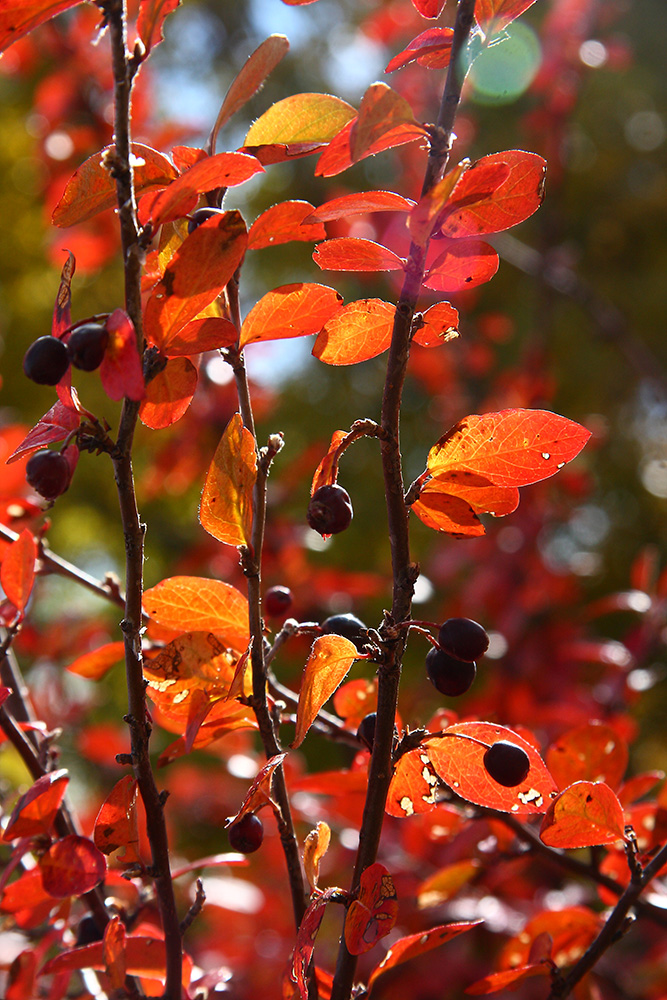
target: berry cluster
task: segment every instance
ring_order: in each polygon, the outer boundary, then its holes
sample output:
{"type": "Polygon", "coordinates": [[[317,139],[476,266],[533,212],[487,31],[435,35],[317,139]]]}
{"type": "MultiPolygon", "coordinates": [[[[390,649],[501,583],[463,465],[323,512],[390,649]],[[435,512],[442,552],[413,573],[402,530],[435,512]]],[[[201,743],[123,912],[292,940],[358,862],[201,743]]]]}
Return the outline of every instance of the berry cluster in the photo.
{"type": "Polygon", "coordinates": [[[27,350],[23,360],[23,368],[25,375],[35,383],[43,385],[56,385],[66,373],[70,365],[85,371],[92,371],[98,368],[102,362],[108,342],[109,335],[104,323],[88,322],[76,327],[69,336],[67,343],[51,335],[39,337],[27,350]]]}
{"type": "Polygon", "coordinates": [[[485,653],[489,644],[489,638],[483,626],[468,618],[450,618],[439,628],[438,644],[428,652],[426,659],[426,670],[430,681],[441,694],[453,697],[462,695],[471,687],[476,675],[476,659],[485,653]]]}

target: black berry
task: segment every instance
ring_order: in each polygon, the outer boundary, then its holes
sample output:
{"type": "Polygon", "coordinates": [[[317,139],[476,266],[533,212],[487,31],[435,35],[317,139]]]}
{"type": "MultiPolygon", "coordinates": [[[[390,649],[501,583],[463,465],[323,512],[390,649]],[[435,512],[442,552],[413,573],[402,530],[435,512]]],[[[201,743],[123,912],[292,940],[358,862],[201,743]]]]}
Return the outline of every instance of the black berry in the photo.
{"type": "Polygon", "coordinates": [[[191,215],[188,221],[188,234],[192,233],[196,228],[211,217],[224,214],[224,210],[218,209],[211,207],[203,207],[195,210],[191,215]]]}
{"type": "Polygon", "coordinates": [[[228,836],[230,846],[235,850],[245,854],[252,853],[259,849],[262,843],[264,834],[262,821],[254,813],[246,813],[243,817],[229,827],[228,836]]]}
{"type": "Polygon", "coordinates": [[[499,784],[505,787],[513,787],[523,783],[530,769],[530,761],[528,755],[523,748],[509,741],[502,740],[493,744],[484,754],[483,760],[485,768],[490,777],[499,784]]]}
{"type": "Polygon", "coordinates": [[[70,466],[64,455],[58,452],[45,449],[33,454],[28,461],[26,467],[26,479],[30,486],[45,499],[52,500],[64,493],[69,487],[71,476],[70,466]]]}
{"type": "Polygon", "coordinates": [[[337,484],[332,484],[319,487],[310,499],[307,512],[307,519],[309,526],[323,535],[331,535],[344,531],[349,525],[353,516],[353,509],[349,495],[346,490],[337,484]]]}
{"type": "Polygon", "coordinates": [[[368,641],[368,628],[361,620],[351,613],[329,616],[320,626],[325,634],[335,634],[340,635],[348,639],[354,643],[359,651],[362,651],[363,647],[368,641]]]}
{"type": "Polygon", "coordinates": [[[483,626],[472,620],[465,618],[450,618],[441,626],[438,637],[438,644],[449,654],[461,660],[472,662],[476,660],[485,653],[489,645],[489,638],[483,626]]]}
{"type": "Polygon", "coordinates": [[[275,586],[266,591],[264,598],[264,609],[269,616],[279,617],[285,616],[292,604],[292,594],[288,587],[280,586],[275,586]]]}
{"type": "Polygon", "coordinates": [[[103,934],[100,930],[96,920],[90,913],[82,917],[77,927],[76,946],[80,946],[93,943],[103,939],[103,934]]]}
{"type": "Polygon", "coordinates": [[[72,364],[76,368],[86,371],[92,371],[98,368],[103,360],[109,337],[108,331],[104,325],[97,323],[87,323],[76,328],[72,333],[67,344],[67,351],[72,364]]]}
{"type": "Polygon", "coordinates": [[[66,372],[69,366],[69,359],[67,349],[63,343],[55,337],[49,335],[38,338],[27,350],[23,360],[23,369],[26,376],[37,384],[50,385],[56,385],[66,372]]]}
{"type": "Polygon", "coordinates": [[[365,716],[362,720],[357,731],[357,738],[370,750],[372,750],[374,741],[375,732],[377,717],[377,713],[373,712],[365,716]]]}
{"type": "Polygon", "coordinates": [[[433,647],[426,656],[426,670],[429,679],[439,692],[447,696],[455,697],[464,694],[471,686],[476,676],[476,666],[474,662],[460,660],[451,656],[443,650],[433,647]]]}

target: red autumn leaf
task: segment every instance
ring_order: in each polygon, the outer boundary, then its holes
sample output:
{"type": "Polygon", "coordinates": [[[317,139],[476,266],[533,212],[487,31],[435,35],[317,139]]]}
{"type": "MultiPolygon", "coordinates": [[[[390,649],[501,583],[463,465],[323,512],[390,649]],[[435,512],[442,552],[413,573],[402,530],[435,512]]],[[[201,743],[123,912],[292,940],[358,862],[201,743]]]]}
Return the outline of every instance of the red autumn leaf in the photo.
{"type": "Polygon", "coordinates": [[[446,238],[466,238],[503,231],[525,220],[539,208],[544,196],[546,161],[538,154],[517,150],[510,150],[486,156],[475,162],[458,181],[439,221],[440,230],[446,238]]]}
{"type": "Polygon", "coordinates": [[[186,357],[168,358],[165,368],[149,381],[146,387],[145,394],[140,406],[139,415],[142,423],[153,429],[161,429],[172,425],[182,417],[190,405],[198,383],[198,372],[194,364],[186,357]]]}
{"type": "Polygon", "coordinates": [[[35,982],[38,964],[38,957],[35,951],[31,949],[22,952],[14,958],[7,972],[7,977],[3,1000],[29,1000],[38,995],[38,988],[35,982]]]}
{"type": "Polygon", "coordinates": [[[436,805],[439,780],[426,750],[420,747],[399,756],[389,787],[385,810],[391,816],[406,817],[431,811],[436,805]]]}
{"type": "Polygon", "coordinates": [[[161,350],[171,337],[193,319],[218,296],[233,275],[245,253],[247,238],[244,220],[238,211],[230,211],[210,218],[197,227],[183,242],[166,266],[163,276],[154,288],[146,306],[145,317],[146,336],[161,350]]]}
{"type": "MultiPolygon", "coordinates": [[[[327,177],[338,174],[352,165],[350,138],[355,119],[353,119],[330,141],[327,148],[321,155],[315,170],[315,175],[327,177]]],[[[424,137],[424,130],[422,126],[409,123],[402,123],[379,137],[360,159],[380,152],[424,137]]]]}
{"type": "Polygon", "coordinates": [[[346,946],[349,952],[354,955],[365,954],[383,937],[390,933],[398,917],[398,904],[394,882],[387,868],[378,862],[364,869],[360,879],[359,896],[351,903],[346,915],[344,933],[346,946]]]}
{"type": "Polygon", "coordinates": [[[314,142],[321,143],[330,141],[355,115],[354,109],[344,101],[327,94],[304,93],[291,96],[275,103],[253,123],[244,140],[244,148],[256,145],[314,142]]]}
{"type": "Polygon", "coordinates": [[[471,882],[482,870],[481,862],[474,857],[452,863],[439,870],[419,885],[417,892],[417,901],[420,909],[440,905],[455,896],[460,889],[471,882]]]}
{"type": "MultiPolygon", "coordinates": [[[[164,979],[165,975],[166,954],[164,940],[150,936],[127,934],[125,945],[126,971],[128,975],[164,979]]],[[[88,968],[105,971],[106,967],[103,941],[99,941],[63,952],[48,961],[41,970],[40,975],[55,975],[65,972],[88,968]]],[[[191,962],[186,955],[183,970],[184,987],[187,988],[191,972],[191,962]]]]}
{"type": "Polygon", "coordinates": [[[184,327],[163,338],[161,352],[171,358],[176,357],[189,356],[214,350],[235,344],[238,338],[238,332],[232,323],[225,318],[214,316],[210,316],[193,320],[184,327]]]}
{"type": "Polygon", "coordinates": [[[471,995],[481,995],[509,989],[529,978],[539,976],[546,977],[551,975],[551,968],[549,964],[544,962],[537,962],[490,974],[465,989],[465,993],[471,995]]]}
{"type": "MultiPolygon", "coordinates": [[[[330,888],[315,897],[310,903],[300,923],[289,972],[289,980],[299,993],[292,992],[292,996],[298,996],[299,1000],[308,1000],[309,994],[309,974],[316,938],[325,910],[326,906],[335,895],[340,893],[340,889],[330,888]]],[[[290,995],[283,990],[283,996],[290,995]]]]}
{"type": "Polygon", "coordinates": [[[377,356],[390,346],[396,307],[379,299],[364,299],[347,304],[337,311],[325,324],[317,336],[312,352],[315,357],[328,364],[339,365],[355,364],[377,356]]]}
{"type": "Polygon", "coordinates": [[[317,246],[313,254],[314,261],[321,269],[359,271],[379,271],[400,270],[404,268],[406,261],[387,248],[373,241],[351,237],[328,239],[317,246]]]}
{"type": "Polygon", "coordinates": [[[473,288],[489,281],[497,272],[499,265],[498,253],[487,243],[479,239],[443,240],[438,239],[430,245],[442,250],[428,268],[423,283],[428,288],[449,294],[473,288]]]}
{"type": "Polygon", "coordinates": [[[105,971],[109,977],[113,991],[119,991],[123,988],[126,974],[126,941],[127,933],[125,925],[118,914],[114,914],[105,928],[103,939],[103,956],[105,967],[105,971]]]}
{"type": "Polygon", "coordinates": [[[255,156],[263,166],[287,161],[308,156],[320,151],[327,146],[327,142],[317,142],[275,143],[269,143],[257,145],[248,145],[241,147],[239,151],[255,156]]]}
{"type": "Polygon", "coordinates": [[[451,470],[441,475],[436,475],[426,483],[412,509],[419,518],[430,527],[457,537],[474,537],[486,533],[477,515],[482,512],[503,516],[513,512],[519,504],[519,493],[516,487],[497,487],[488,478],[466,471],[451,470]]]}
{"type": "Polygon", "coordinates": [[[245,815],[256,811],[270,800],[272,779],[275,771],[283,762],[287,754],[279,753],[270,758],[262,767],[257,774],[244,799],[241,807],[236,815],[227,819],[225,826],[228,827],[237,822],[245,815]]]}
{"type": "Polygon", "coordinates": [[[90,652],[83,654],[67,665],[66,669],[70,672],[91,680],[99,680],[107,673],[109,669],[124,659],[125,647],[123,641],[118,641],[106,644],[90,652]]]}
{"type": "MultiPolygon", "coordinates": [[[[192,749],[199,749],[207,746],[226,735],[240,729],[257,729],[257,722],[251,708],[221,699],[212,704],[204,721],[200,726],[192,742],[192,749]]],[[[185,738],[181,736],[161,753],[158,759],[158,766],[163,767],[186,754],[185,738]]],[[[185,720],[172,721],[156,709],[156,714],[160,724],[169,731],[176,732],[187,727],[190,715],[185,720]]]]}
{"type": "Polygon", "coordinates": [[[206,150],[199,147],[177,146],[172,147],[171,154],[172,159],[178,171],[182,173],[187,170],[196,163],[207,158],[209,155],[206,150]]]}
{"type": "Polygon", "coordinates": [[[334,289],[320,284],[300,282],[281,286],[264,295],[249,312],[243,323],[240,341],[242,347],[252,342],[291,338],[318,333],[329,318],[337,312],[342,302],[342,296],[334,289]]]}
{"type": "Polygon", "coordinates": [[[6,0],[0,11],[0,52],[4,51],[15,41],[55,15],[76,5],[81,0],[6,0]]]}
{"type": "Polygon", "coordinates": [[[236,112],[260,89],[267,78],[280,62],[289,49],[289,41],[284,35],[274,34],[266,39],[252,52],[231,84],[220,108],[212,134],[214,138],[236,112]]]}
{"type": "Polygon", "coordinates": [[[162,26],[167,16],[179,6],[181,0],[140,0],[139,11],[137,17],[137,31],[147,53],[163,40],[162,26]]]}
{"type": "Polygon", "coordinates": [[[421,196],[419,201],[410,214],[408,220],[408,226],[413,242],[422,247],[426,245],[436,227],[436,222],[461,176],[469,166],[468,161],[463,161],[445,175],[426,192],[421,196]]]}
{"type": "Polygon", "coordinates": [[[422,492],[419,499],[413,503],[411,508],[423,523],[434,530],[443,532],[458,538],[477,537],[485,534],[485,529],[478,517],[468,503],[460,497],[452,495],[445,491],[438,490],[436,482],[436,488],[430,490],[425,488],[422,492]]]}
{"type": "Polygon", "coordinates": [[[546,811],[556,791],[553,780],[540,756],[532,745],[512,730],[493,724],[482,722],[465,722],[448,727],[444,733],[474,737],[475,741],[451,735],[433,738],[423,747],[437,773],[457,794],[471,802],[515,815],[529,815],[546,811]],[[526,777],[518,786],[508,787],[499,784],[485,770],[483,759],[486,747],[504,739],[522,748],[529,757],[530,768],[526,777]]]}
{"type": "MultiPolygon", "coordinates": [[[[54,225],[61,227],[70,227],[91,218],[100,212],[116,205],[116,192],[115,181],[104,165],[105,156],[110,156],[115,147],[107,146],[86,160],[76,171],[67,183],[65,190],[53,212],[52,220],[54,225]]],[[[174,166],[164,155],[141,143],[132,143],[132,155],[134,159],[133,174],[137,193],[154,187],[163,187],[179,176],[174,166]]]]}
{"type": "Polygon", "coordinates": [[[445,4],[445,0],[412,0],[413,5],[420,14],[425,18],[434,19],[440,16],[445,4]]]}
{"type": "Polygon", "coordinates": [[[27,434],[18,446],[6,460],[7,464],[13,462],[53,443],[63,440],[80,425],[81,419],[78,413],[58,400],[27,434]]]}
{"type": "Polygon", "coordinates": [[[329,449],[317,468],[311,484],[311,497],[321,485],[331,485],[337,481],[338,469],[338,463],[337,452],[338,446],[344,437],[346,437],[347,432],[342,430],[338,430],[333,433],[329,449]]]}
{"type": "Polygon", "coordinates": [[[422,314],[423,326],[415,331],[413,338],[413,343],[429,348],[439,346],[458,336],[459,312],[448,302],[440,302],[431,306],[422,314]]]}
{"type": "Polygon", "coordinates": [[[619,800],[625,808],[635,802],[654,789],[665,777],[665,772],[660,770],[655,770],[636,775],[623,782],[617,793],[619,800]]]}
{"type": "Polygon", "coordinates": [[[250,545],[253,520],[253,491],[257,475],[257,457],[254,437],[244,426],[242,416],[238,413],[232,417],[223,434],[208,470],[200,501],[199,518],[201,525],[209,534],[228,545],[250,545]]]}
{"type": "Polygon", "coordinates": [[[196,206],[200,194],[220,187],[224,188],[240,184],[264,169],[256,158],[240,152],[227,152],[214,155],[198,161],[163,190],[145,195],[139,206],[139,218],[142,223],[152,222],[154,229],[184,216],[196,206]]]}
{"type": "Polygon", "coordinates": [[[140,356],[138,351],[134,327],[128,315],[121,309],[115,309],[106,322],[109,338],[103,361],[100,367],[100,378],[106,394],[113,400],[119,400],[125,397],[137,401],[144,398],[145,390],[140,356]]]}
{"type": "Polygon", "coordinates": [[[248,645],[248,601],[235,587],[222,581],[190,576],[176,576],[164,580],[144,593],[144,608],[147,614],[159,624],[175,631],[214,632],[235,651],[242,652],[248,645]]]}
{"type": "Polygon", "coordinates": [[[556,910],[550,910],[537,914],[516,934],[505,944],[501,952],[498,964],[502,970],[508,970],[516,966],[529,964],[534,957],[535,945],[547,935],[550,940],[549,958],[558,967],[570,965],[572,961],[572,955],[580,956],[597,936],[603,922],[601,915],[584,906],[571,906],[556,910]]]}
{"type": "Polygon", "coordinates": [[[61,278],[54,306],[52,325],[52,336],[59,337],[67,331],[71,325],[71,284],[76,265],[74,255],[68,251],[68,258],[61,271],[61,278]]]}
{"type": "Polygon", "coordinates": [[[41,907],[47,911],[55,905],[55,900],[46,891],[42,883],[41,871],[36,867],[28,871],[23,872],[18,878],[3,887],[0,903],[0,911],[4,913],[16,914],[24,910],[36,910],[41,907]]]}
{"type": "Polygon", "coordinates": [[[480,26],[489,37],[497,34],[533,4],[536,0],[477,0],[475,12],[475,18],[480,26]]]}
{"type": "Polygon", "coordinates": [[[436,926],[426,931],[400,938],[387,951],[383,959],[370,975],[368,982],[369,992],[376,979],[387,971],[413,958],[423,954],[482,924],[483,920],[475,920],[436,926]]]}
{"type": "Polygon", "coordinates": [[[544,818],[539,836],[548,846],[562,848],[574,848],[610,844],[624,838],[624,818],[623,807],[611,788],[602,782],[579,781],[564,790],[550,806],[544,818]]]}
{"type": "Polygon", "coordinates": [[[414,206],[415,202],[391,191],[371,191],[365,192],[352,193],[329,200],[318,207],[307,217],[306,222],[326,222],[348,217],[352,215],[384,211],[410,211],[414,206]]]}
{"type": "Polygon", "coordinates": [[[333,702],[336,713],[343,719],[347,728],[356,730],[364,717],[377,709],[377,682],[361,678],[346,683],[339,687],[334,696],[333,702]]]}
{"type": "Polygon", "coordinates": [[[408,125],[414,128],[419,128],[409,102],[385,83],[378,82],[370,85],[363,95],[357,118],[352,127],[350,135],[350,145],[352,161],[355,162],[364,157],[384,135],[399,126],[408,125]]]}
{"type": "Polygon", "coordinates": [[[9,841],[23,837],[43,836],[49,834],[65,794],[69,780],[68,771],[61,769],[44,775],[36,780],[27,792],[20,797],[9,819],[3,835],[3,841],[9,841]]]}
{"type": "Polygon", "coordinates": [[[101,882],[106,872],[106,862],[104,856],[87,837],[72,834],[54,842],[50,847],[38,860],[44,887],[51,896],[58,898],[83,895],[101,882]]]}
{"type": "Polygon", "coordinates": [[[612,727],[600,722],[591,722],[563,733],[550,747],[546,756],[547,765],[559,788],[564,789],[575,782],[582,780],[604,782],[612,788],[619,786],[627,768],[629,753],[625,740],[612,727]]]}
{"type": "Polygon", "coordinates": [[[322,224],[305,223],[305,219],[310,216],[313,210],[313,205],[306,201],[295,200],[278,203],[266,210],[255,220],[248,233],[248,249],[258,249],[294,241],[314,242],[326,238],[326,233],[322,224]]]}
{"type": "Polygon", "coordinates": [[[126,775],[117,782],[103,803],[96,817],[93,836],[94,844],[103,854],[108,855],[120,848],[124,849],[117,859],[125,864],[134,864],[140,862],[136,803],[137,795],[137,781],[130,775],[126,775]]]}
{"type": "Polygon", "coordinates": [[[358,654],[357,648],[350,640],[338,635],[323,635],[315,639],[305,666],[300,689],[296,718],[296,732],[291,747],[295,748],[301,745],[308,730],[322,707],[336,689],[347,674],[358,654]]]}
{"type": "Polygon", "coordinates": [[[414,61],[423,66],[434,69],[446,68],[449,64],[453,35],[453,28],[431,28],[416,36],[402,51],[392,58],[385,69],[386,73],[392,72],[414,61]]]}
{"type": "Polygon", "coordinates": [[[20,534],[5,550],[0,568],[0,582],[8,600],[12,602],[19,612],[23,612],[31,595],[35,577],[35,565],[38,554],[37,546],[31,531],[26,528],[20,534]]]}

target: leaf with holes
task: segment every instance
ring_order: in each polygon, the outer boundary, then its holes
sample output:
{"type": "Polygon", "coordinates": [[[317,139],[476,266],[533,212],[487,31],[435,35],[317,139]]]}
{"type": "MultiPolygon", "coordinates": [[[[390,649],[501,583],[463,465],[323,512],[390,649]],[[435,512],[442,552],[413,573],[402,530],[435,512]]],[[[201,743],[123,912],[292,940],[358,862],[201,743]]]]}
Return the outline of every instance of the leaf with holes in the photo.
{"type": "Polygon", "coordinates": [[[242,416],[238,413],[232,417],[223,434],[207,472],[199,509],[199,519],[202,526],[209,534],[226,544],[238,546],[250,544],[253,520],[253,491],[257,475],[257,458],[254,436],[244,427],[242,416]]]}
{"type": "Polygon", "coordinates": [[[32,532],[26,528],[19,535],[17,539],[8,545],[2,558],[2,563],[0,567],[0,582],[8,600],[12,602],[20,613],[24,611],[31,594],[35,577],[35,565],[38,553],[36,544],[32,532]]]}
{"type": "Polygon", "coordinates": [[[344,930],[345,942],[348,951],[354,955],[365,954],[383,937],[390,933],[394,926],[398,915],[398,904],[394,882],[387,868],[379,863],[375,863],[364,870],[361,876],[358,897],[354,899],[347,911],[344,930]]]}
{"type": "Polygon", "coordinates": [[[359,655],[356,647],[349,639],[333,634],[319,636],[313,644],[305,666],[300,689],[296,718],[296,734],[291,746],[295,748],[301,745],[318,712],[340,684],[359,655]]]}
{"type": "Polygon", "coordinates": [[[413,343],[429,348],[439,346],[458,336],[459,312],[448,302],[440,302],[429,307],[422,315],[423,326],[416,329],[413,338],[413,343]]]}
{"type": "Polygon", "coordinates": [[[343,298],[334,288],[314,283],[295,283],[281,286],[264,295],[248,313],[242,327],[240,345],[244,346],[252,342],[291,338],[318,333],[326,322],[339,310],[343,298]]]}
{"type": "Polygon", "coordinates": [[[431,811],[436,805],[439,780],[427,752],[422,746],[401,755],[396,764],[389,788],[385,809],[389,815],[404,817],[431,811]]]}
{"type": "Polygon", "coordinates": [[[324,325],[317,337],[312,353],[320,360],[331,365],[345,365],[354,364],[370,359],[387,350],[390,345],[396,307],[379,299],[364,299],[347,304],[337,311],[324,325]]]}
{"type": "Polygon", "coordinates": [[[137,781],[130,775],[126,775],[116,783],[99,810],[95,821],[93,837],[94,844],[103,854],[108,855],[122,847],[122,852],[117,859],[125,864],[134,864],[140,862],[136,803],[137,795],[137,781]]]}
{"type": "Polygon", "coordinates": [[[52,896],[58,898],[83,895],[101,882],[106,874],[106,862],[104,856],[89,838],[73,834],[54,842],[45,853],[41,855],[38,862],[45,890],[52,896]]]}
{"type": "Polygon", "coordinates": [[[579,781],[564,790],[550,806],[544,818],[540,832],[540,837],[547,846],[561,848],[575,848],[611,844],[624,839],[624,815],[622,806],[612,789],[602,782],[579,781]]]}
{"type": "Polygon", "coordinates": [[[235,587],[222,581],[186,576],[176,576],[164,580],[144,592],[144,609],[148,615],[161,625],[179,632],[213,632],[222,638],[223,642],[238,652],[244,651],[248,643],[248,600],[235,587]]]}
{"type": "Polygon", "coordinates": [[[256,249],[278,245],[293,241],[314,242],[325,238],[326,234],[323,225],[304,221],[311,216],[314,206],[306,201],[295,200],[278,203],[265,210],[255,221],[248,232],[248,249],[256,249]]]}
{"type": "Polygon", "coordinates": [[[393,943],[378,966],[374,969],[369,978],[368,985],[369,992],[378,977],[393,968],[413,958],[423,954],[482,924],[482,920],[469,921],[436,926],[426,931],[404,937],[393,943]]]}
{"type": "Polygon", "coordinates": [[[68,773],[64,768],[48,773],[37,779],[29,789],[19,799],[10,817],[3,834],[3,840],[7,842],[24,837],[45,836],[49,834],[65,794],[69,780],[68,773]]]}
{"type": "Polygon", "coordinates": [[[288,97],[275,103],[253,123],[244,140],[244,147],[268,144],[306,142],[327,142],[335,136],[345,124],[355,116],[355,110],[344,101],[327,94],[304,93],[288,97]]]}
{"type": "Polygon", "coordinates": [[[565,732],[550,746],[546,756],[546,763],[559,788],[564,789],[575,782],[582,780],[604,782],[612,788],[617,787],[622,780],[628,765],[629,753],[627,744],[623,737],[612,727],[600,722],[590,722],[584,725],[565,732]]]}
{"type": "Polygon", "coordinates": [[[320,268],[341,271],[379,271],[402,270],[407,262],[387,248],[371,240],[352,237],[342,237],[327,240],[317,246],[313,254],[314,261],[320,268]]]}

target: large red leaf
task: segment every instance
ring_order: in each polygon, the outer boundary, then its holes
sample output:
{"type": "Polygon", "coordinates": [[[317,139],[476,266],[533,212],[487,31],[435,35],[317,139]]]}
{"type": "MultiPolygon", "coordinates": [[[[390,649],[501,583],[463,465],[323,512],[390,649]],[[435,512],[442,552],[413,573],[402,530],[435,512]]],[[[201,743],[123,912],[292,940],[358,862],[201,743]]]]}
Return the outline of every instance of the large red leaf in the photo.
{"type": "Polygon", "coordinates": [[[392,72],[414,61],[429,68],[438,69],[446,68],[449,64],[453,35],[453,28],[431,28],[421,33],[410,42],[402,51],[392,58],[385,69],[386,73],[392,72]]]}
{"type": "Polygon", "coordinates": [[[387,248],[371,240],[349,237],[329,239],[318,245],[313,254],[313,259],[321,269],[357,271],[379,271],[402,270],[406,261],[387,248]]]}
{"type": "Polygon", "coordinates": [[[15,41],[45,21],[59,13],[76,5],[81,0],[5,0],[0,9],[0,53],[15,41]]]}
{"type": "Polygon", "coordinates": [[[122,847],[122,852],[118,859],[127,865],[140,862],[138,838],[138,829],[136,803],[137,795],[137,781],[130,775],[125,775],[115,785],[103,803],[96,817],[93,836],[94,844],[103,854],[108,855],[122,847]]]}
{"type": "Polygon", "coordinates": [[[314,242],[326,238],[326,233],[322,224],[304,223],[305,218],[310,217],[313,211],[313,205],[306,201],[293,200],[279,203],[266,210],[255,220],[248,233],[248,249],[255,249],[282,244],[293,241],[314,242]]]}
{"type": "MultiPolygon", "coordinates": [[[[55,226],[69,227],[91,218],[98,213],[116,205],[116,192],[115,181],[104,165],[104,159],[114,150],[114,146],[107,146],[86,160],[75,172],[67,183],[65,190],[53,212],[52,220],[55,226]]],[[[131,148],[134,159],[133,172],[136,192],[145,191],[152,187],[163,187],[179,176],[174,166],[163,154],[141,143],[133,143],[131,148]]]]}
{"type": "Polygon", "coordinates": [[[101,882],[106,872],[106,862],[104,856],[89,838],[73,834],[54,842],[50,847],[39,859],[39,865],[45,890],[52,896],[61,898],[83,895],[101,882]]]}
{"type": "Polygon", "coordinates": [[[253,123],[244,140],[244,147],[266,144],[308,142],[328,142],[354,117],[355,111],[350,105],[338,98],[325,94],[304,93],[291,96],[275,103],[253,123]]]}
{"type": "Polygon", "coordinates": [[[475,17],[478,23],[489,37],[497,34],[533,4],[536,0],[476,0],[475,17]]]}
{"type": "Polygon", "coordinates": [[[253,517],[253,490],[257,475],[257,461],[255,441],[252,434],[244,427],[241,415],[237,413],[232,417],[223,434],[208,470],[202,493],[199,511],[199,520],[206,531],[219,540],[230,545],[250,545],[253,517]]]}
{"type": "Polygon", "coordinates": [[[351,215],[382,211],[410,211],[414,206],[415,202],[391,191],[369,191],[348,194],[329,200],[318,207],[307,217],[307,221],[327,222],[349,217],[351,215]]]}
{"type": "Polygon", "coordinates": [[[363,95],[357,118],[352,127],[350,135],[350,145],[352,160],[355,162],[367,155],[383,137],[397,127],[407,125],[414,128],[419,128],[409,102],[385,83],[372,83],[363,95]]]}
{"type": "Polygon", "coordinates": [[[216,633],[232,648],[239,652],[245,651],[248,643],[248,600],[234,587],[222,581],[186,576],[176,576],[164,580],[144,592],[144,607],[147,614],[161,625],[178,632],[195,631],[216,633]]]}
{"type": "Polygon", "coordinates": [[[274,34],[263,41],[248,58],[231,84],[224,99],[217,117],[213,132],[214,137],[231,118],[261,87],[269,75],[286,54],[289,49],[289,41],[284,35],[274,34]]]}
{"type": "Polygon", "coordinates": [[[246,224],[238,211],[230,211],[206,220],[193,231],[176,251],[167,265],[163,276],[154,288],[146,306],[145,327],[147,337],[161,349],[164,342],[193,319],[216,298],[231,278],[244,255],[247,242],[246,224]]]}
{"type": "Polygon", "coordinates": [[[623,778],[628,764],[629,754],[627,743],[612,727],[600,722],[590,722],[584,725],[568,731],[561,735],[548,749],[546,759],[547,765],[559,788],[564,789],[575,782],[582,780],[604,782],[612,788],[617,787],[623,778]]]}
{"type": "Polygon", "coordinates": [[[560,848],[576,848],[616,843],[624,838],[624,818],[623,807],[611,788],[602,782],[579,781],[564,790],[550,806],[544,818],[539,836],[548,846],[560,848]]]}
{"type": "Polygon", "coordinates": [[[482,920],[469,921],[436,926],[426,931],[400,938],[387,951],[383,959],[370,975],[368,982],[369,991],[373,984],[382,974],[412,958],[423,954],[482,924],[482,920]]]}
{"type": "Polygon", "coordinates": [[[240,341],[241,347],[251,342],[291,338],[318,333],[324,325],[340,308],[342,297],[335,289],[315,283],[295,283],[278,287],[262,297],[251,310],[243,323],[240,341]]]}
{"type": "Polygon", "coordinates": [[[438,239],[430,245],[440,251],[429,267],[423,282],[426,287],[449,294],[473,288],[489,281],[497,272],[499,265],[498,253],[487,243],[479,239],[443,240],[438,239]]]}
{"type": "Polygon", "coordinates": [[[12,602],[19,612],[23,612],[31,594],[35,577],[35,565],[38,553],[36,544],[32,532],[26,528],[19,535],[5,550],[0,568],[0,582],[7,598],[12,602]]]}
{"type": "Polygon", "coordinates": [[[533,746],[513,731],[497,725],[483,722],[465,722],[450,726],[444,731],[448,734],[430,740],[423,746],[437,774],[461,797],[477,804],[517,815],[526,815],[545,812],[556,792],[555,784],[540,756],[533,746]],[[517,786],[507,787],[496,782],[485,769],[483,759],[486,747],[504,739],[521,747],[529,757],[530,768],[525,780],[517,786]],[[458,737],[454,734],[473,737],[473,740],[458,737]]]}
{"type": "Polygon", "coordinates": [[[363,299],[348,304],[337,311],[325,324],[318,335],[312,352],[315,357],[328,364],[335,365],[355,364],[377,356],[390,346],[396,307],[379,299],[363,299]]]}
{"type": "Polygon", "coordinates": [[[344,933],[346,946],[349,952],[354,955],[365,954],[382,938],[391,932],[398,916],[398,904],[394,882],[387,868],[379,863],[375,863],[364,870],[361,876],[358,896],[350,905],[346,915],[344,933]]]}
{"type": "Polygon", "coordinates": [[[137,30],[140,38],[143,43],[147,53],[163,40],[162,26],[167,16],[177,8],[182,0],[140,0],[139,10],[137,18],[137,30]]]}
{"type": "Polygon", "coordinates": [[[298,701],[296,720],[296,733],[291,746],[295,748],[301,745],[308,730],[322,707],[347,674],[358,654],[357,648],[350,640],[338,635],[323,635],[315,639],[305,666],[298,701]]]}
{"type": "Polygon", "coordinates": [[[37,779],[29,789],[19,799],[9,819],[3,835],[3,841],[9,841],[23,837],[43,836],[49,834],[52,826],[65,794],[69,780],[68,771],[61,769],[49,773],[37,779]]]}

